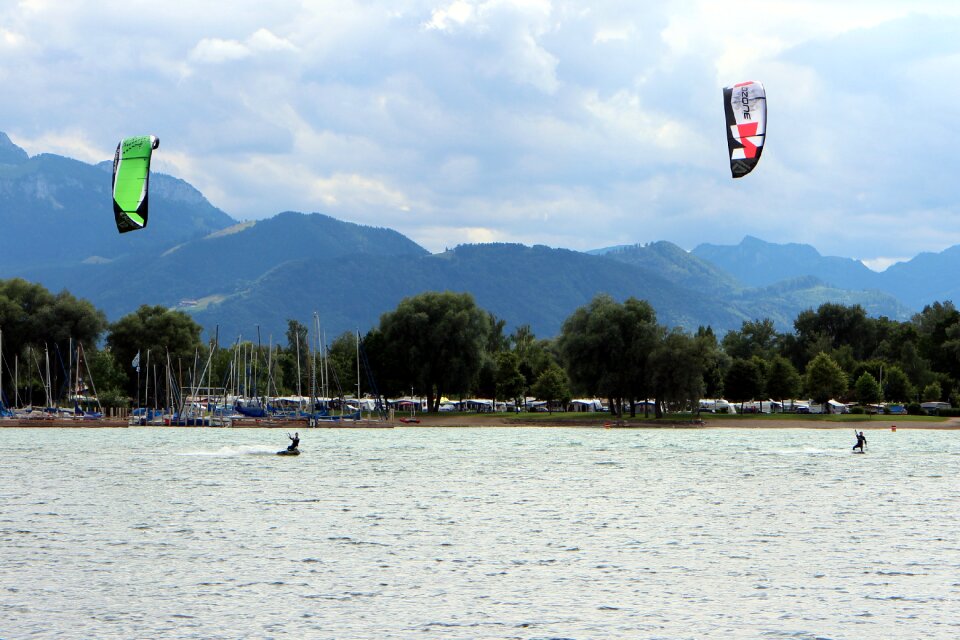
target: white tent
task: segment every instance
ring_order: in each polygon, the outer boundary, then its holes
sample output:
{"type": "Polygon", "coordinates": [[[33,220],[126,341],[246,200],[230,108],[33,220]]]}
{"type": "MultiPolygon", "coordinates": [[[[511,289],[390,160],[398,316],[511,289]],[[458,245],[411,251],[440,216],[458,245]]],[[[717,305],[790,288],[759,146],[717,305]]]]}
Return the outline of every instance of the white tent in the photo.
{"type": "Polygon", "coordinates": [[[578,399],[574,399],[570,401],[570,410],[572,411],[585,412],[583,411],[599,412],[604,410],[603,403],[598,399],[585,399],[582,398],[578,399]]]}
{"type": "Polygon", "coordinates": [[[849,408],[848,406],[833,399],[827,400],[827,409],[828,413],[835,414],[845,414],[849,413],[849,408]]]}

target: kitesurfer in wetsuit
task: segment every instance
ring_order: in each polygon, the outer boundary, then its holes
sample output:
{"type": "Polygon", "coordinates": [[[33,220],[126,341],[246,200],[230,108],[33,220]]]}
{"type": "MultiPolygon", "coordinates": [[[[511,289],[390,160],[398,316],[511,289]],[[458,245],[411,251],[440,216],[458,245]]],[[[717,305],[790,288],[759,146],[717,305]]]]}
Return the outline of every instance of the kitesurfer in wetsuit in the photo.
{"type": "Polygon", "coordinates": [[[299,439],[300,441],[298,432],[294,432],[296,433],[292,437],[288,432],[288,437],[291,441],[291,443],[286,450],[291,451],[298,449],[299,439]]]}
{"type": "Polygon", "coordinates": [[[866,443],[866,438],[861,430],[858,434],[855,429],[855,433],[857,440],[856,444],[851,448],[855,451],[858,447],[861,453],[864,453],[864,446],[866,443]]]}

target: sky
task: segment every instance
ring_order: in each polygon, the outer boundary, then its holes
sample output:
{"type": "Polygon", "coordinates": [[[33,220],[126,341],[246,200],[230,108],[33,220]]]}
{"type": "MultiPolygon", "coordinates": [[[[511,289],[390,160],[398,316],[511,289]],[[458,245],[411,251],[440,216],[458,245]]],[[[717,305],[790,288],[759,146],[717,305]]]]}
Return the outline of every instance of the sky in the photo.
{"type": "Polygon", "coordinates": [[[111,159],[118,140],[129,135],[156,134],[161,142],[153,169],[184,179],[237,220],[262,219],[284,211],[321,212],[343,220],[397,230],[434,252],[466,243],[515,242],[581,250],[666,240],[689,250],[702,243],[736,244],[747,234],[772,242],[810,243],[823,254],[857,258],[874,268],[960,243],[960,182],[956,174],[960,135],[960,4],[954,0],[738,0],[664,0],[657,2],[516,0],[258,1],[0,0],[0,129],[31,155],[50,152],[93,163],[111,159]],[[736,181],[730,177],[721,88],[746,79],[764,82],[770,119],[762,158],[755,172],[736,181]]]}

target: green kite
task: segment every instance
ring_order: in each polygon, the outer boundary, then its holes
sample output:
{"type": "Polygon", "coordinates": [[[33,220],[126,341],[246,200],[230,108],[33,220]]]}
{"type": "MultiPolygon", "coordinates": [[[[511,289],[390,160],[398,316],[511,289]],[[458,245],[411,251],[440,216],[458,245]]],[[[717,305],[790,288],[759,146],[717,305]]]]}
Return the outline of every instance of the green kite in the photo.
{"type": "Polygon", "coordinates": [[[114,160],[113,175],[113,200],[116,225],[120,233],[141,229],[147,225],[148,213],[149,172],[152,153],[159,145],[159,139],[152,135],[125,138],[118,144],[114,160]]]}

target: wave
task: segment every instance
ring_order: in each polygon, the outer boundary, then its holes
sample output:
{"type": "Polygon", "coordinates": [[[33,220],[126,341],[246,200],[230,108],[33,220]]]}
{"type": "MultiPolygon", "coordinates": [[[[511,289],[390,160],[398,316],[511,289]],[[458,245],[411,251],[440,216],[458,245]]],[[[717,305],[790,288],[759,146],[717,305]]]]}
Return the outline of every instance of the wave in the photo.
{"type": "Polygon", "coordinates": [[[224,446],[217,450],[206,450],[182,452],[178,455],[193,456],[224,457],[233,457],[251,455],[275,455],[279,449],[284,447],[260,445],[243,445],[239,446],[224,446]]]}

